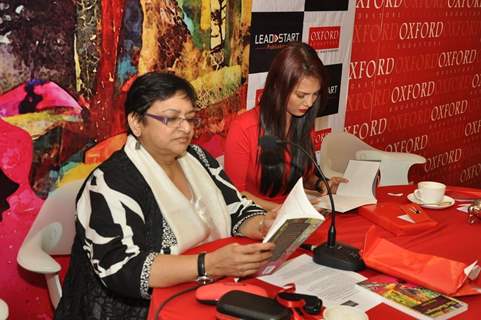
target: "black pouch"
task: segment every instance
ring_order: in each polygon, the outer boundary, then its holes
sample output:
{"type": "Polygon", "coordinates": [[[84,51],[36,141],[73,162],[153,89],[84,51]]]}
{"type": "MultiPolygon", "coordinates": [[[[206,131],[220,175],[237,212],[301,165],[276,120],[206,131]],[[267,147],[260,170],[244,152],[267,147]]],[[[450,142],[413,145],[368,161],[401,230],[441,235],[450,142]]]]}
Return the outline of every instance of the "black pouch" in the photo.
{"type": "Polygon", "coordinates": [[[291,313],[289,309],[281,305],[272,299],[246,292],[233,290],[227,293],[220,298],[216,307],[217,313],[216,318],[220,320],[234,319],[245,320],[289,320],[291,316],[291,313]]]}

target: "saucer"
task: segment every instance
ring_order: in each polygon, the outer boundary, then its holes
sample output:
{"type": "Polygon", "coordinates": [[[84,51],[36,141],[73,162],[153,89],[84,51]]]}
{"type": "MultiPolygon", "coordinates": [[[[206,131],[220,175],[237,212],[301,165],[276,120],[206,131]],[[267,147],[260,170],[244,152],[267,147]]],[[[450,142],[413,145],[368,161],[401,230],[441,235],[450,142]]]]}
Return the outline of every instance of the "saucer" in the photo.
{"type": "Polygon", "coordinates": [[[448,202],[441,205],[435,204],[425,204],[417,198],[415,197],[413,193],[409,193],[407,197],[409,201],[410,201],[419,205],[424,208],[433,209],[442,209],[450,207],[454,205],[455,201],[454,199],[450,197],[445,195],[442,200],[441,202],[448,202]]]}

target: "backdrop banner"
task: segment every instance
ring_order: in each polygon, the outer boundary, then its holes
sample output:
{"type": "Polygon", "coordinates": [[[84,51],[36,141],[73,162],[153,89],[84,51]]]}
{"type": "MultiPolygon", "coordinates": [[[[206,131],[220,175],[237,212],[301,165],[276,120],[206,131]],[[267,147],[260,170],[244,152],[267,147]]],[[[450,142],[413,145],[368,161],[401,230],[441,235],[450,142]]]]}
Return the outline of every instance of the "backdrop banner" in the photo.
{"type": "Polygon", "coordinates": [[[314,48],[327,68],[329,76],[328,101],[327,107],[320,115],[315,127],[319,130],[330,128],[335,131],[343,130],[344,126],[348,84],[348,76],[355,11],[355,0],[336,1],[338,0],[325,1],[301,0],[288,1],[262,0],[254,0],[252,6],[250,49],[247,101],[247,109],[253,108],[257,104],[262,91],[270,64],[275,55],[290,42],[306,42],[314,48]]]}
{"type": "Polygon", "coordinates": [[[411,172],[411,181],[434,180],[453,185],[481,186],[481,92],[480,53],[481,3],[477,1],[410,1],[406,0],[384,1],[365,1],[356,1],[357,6],[352,55],[349,73],[350,81],[349,97],[347,105],[345,130],[356,135],[370,144],[380,149],[395,152],[409,152],[423,155],[427,160],[425,164],[414,166],[411,172]]]}

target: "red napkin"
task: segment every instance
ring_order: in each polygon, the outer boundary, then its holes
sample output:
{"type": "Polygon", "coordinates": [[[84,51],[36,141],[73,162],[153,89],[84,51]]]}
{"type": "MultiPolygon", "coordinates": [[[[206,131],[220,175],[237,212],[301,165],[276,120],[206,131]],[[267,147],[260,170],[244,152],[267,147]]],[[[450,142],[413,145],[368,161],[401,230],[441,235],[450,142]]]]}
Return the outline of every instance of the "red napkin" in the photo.
{"type": "Polygon", "coordinates": [[[468,265],[464,263],[437,256],[417,253],[403,248],[381,237],[378,230],[373,226],[367,231],[363,250],[361,253],[363,259],[367,266],[371,268],[392,276],[400,278],[405,280],[451,296],[461,296],[466,295],[481,294],[479,288],[469,285],[467,275],[463,272],[468,265]]]}

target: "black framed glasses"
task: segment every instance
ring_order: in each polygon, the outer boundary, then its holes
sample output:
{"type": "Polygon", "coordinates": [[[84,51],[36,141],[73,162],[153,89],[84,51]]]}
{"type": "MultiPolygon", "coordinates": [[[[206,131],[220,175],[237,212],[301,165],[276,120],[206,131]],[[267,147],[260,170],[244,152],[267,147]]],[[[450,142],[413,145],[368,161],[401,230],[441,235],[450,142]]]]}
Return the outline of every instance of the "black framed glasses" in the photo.
{"type": "Polygon", "coordinates": [[[171,128],[176,128],[180,127],[181,123],[185,120],[191,127],[198,128],[201,124],[201,119],[197,117],[192,117],[188,118],[180,117],[176,116],[172,117],[157,115],[149,113],[145,113],[145,115],[150,117],[162,123],[168,127],[171,128]]]}

